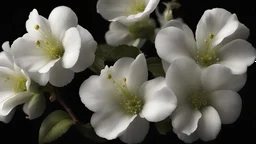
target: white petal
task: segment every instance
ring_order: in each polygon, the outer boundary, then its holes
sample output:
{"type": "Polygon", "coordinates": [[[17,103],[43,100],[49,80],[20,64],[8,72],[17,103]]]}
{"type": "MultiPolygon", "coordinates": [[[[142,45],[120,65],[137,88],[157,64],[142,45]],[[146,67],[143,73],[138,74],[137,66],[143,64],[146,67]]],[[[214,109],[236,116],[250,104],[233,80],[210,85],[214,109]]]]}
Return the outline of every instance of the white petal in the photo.
{"type": "Polygon", "coordinates": [[[183,57],[193,58],[193,54],[190,52],[193,48],[195,44],[193,43],[186,43],[188,42],[186,38],[187,37],[185,32],[182,30],[176,27],[166,27],[168,28],[161,29],[157,34],[155,41],[156,51],[160,58],[170,63],[176,59],[183,57]]]}
{"type": "Polygon", "coordinates": [[[198,140],[199,137],[198,136],[197,132],[192,133],[191,135],[187,135],[183,133],[179,132],[177,132],[174,130],[173,129],[174,133],[176,133],[179,139],[186,143],[192,143],[197,140],[198,140]]]}
{"type": "Polygon", "coordinates": [[[221,47],[226,44],[236,39],[241,39],[245,40],[249,37],[250,31],[244,24],[240,23],[239,24],[239,25],[237,29],[233,34],[229,36],[224,39],[223,40],[217,47],[221,47]]]}
{"type": "Polygon", "coordinates": [[[128,116],[121,112],[117,111],[112,111],[108,112],[97,112],[93,114],[90,121],[93,128],[97,135],[108,140],[111,140],[116,138],[121,135],[124,130],[126,130],[129,125],[134,119],[137,116],[128,116]]]}
{"type": "Polygon", "coordinates": [[[69,28],[73,27],[77,27],[78,23],[78,19],[76,15],[73,10],[68,7],[64,6],[59,6],[55,8],[54,8],[50,14],[48,20],[49,20],[52,32],[55,36],[61,40],[64,34],[69,28]]]}
{"type": "Polygon", "coordinates": [[[163,77],[159,77],[154,79],[153,79],[144,83],[141,88],[140,90],[140,94],[144,99],[144,103],[145,103],[142,110],[142,116],[146,118],[148,121],[152,122],[156,122],[161,121],[168,117],[173,112],[177,105],[177,99],[174,93],[168,88],[167,87],[165,80],[163,77]]]}
{"type": "Polygon", "coordinates": [[[40,72],[38,73],[42,73],[43,74],[49,72],[49,71],[55,64],[57,62],[61,59],[59,58],[57,59],[52,60],[38,71],[40,72]]]}
{"type": "Polygon", "coordinates": [[[132,40],[132,38],[129,33],[128,28],[128,27],[118,22],[111,22],[109,26],[109,30],[105,35],[105,37],[107,44],[114,46],[116,46],[124,44],[129,44],[132,40]]]}
{"type": "Polygon", "coordinates": [[[50,25],[48,20],[42,16],[39,15],[37,10],[35,9],[34,9],[30,12],[29,17],[29,18],[26,22],[26,29],[29,34],[28,36],[34,40],[41,39],[43,36],[41,32],[46,33],[44,34],[48,34],[52,32],[51,31],[50,25]],[[38,25],[39,26],[39,30],[37,30],[34,28],[38,25]]]}
{"type": "Polygon", "coordinates": [[[73,27],[73,28],[68,29],[65,33],[64,37],[62,41],[63,46],[65,51],[63,56],[62,59],[62,65],[63,67],[69,69],[67,68],[72,68],[76,63],[79,57],[80,50],[81,46],[81,38],[78,29],[73,27]]]}
{"type": "Polygon", "coordinates": [[[26,113],[29,117],[30,120],[37,118],[41,116],[45,110],[46,106],[46,103],[44,95],[41,95],[37,94],[39,95],[34,95],[30,100],[23,105],[23,109],[24,113],[26,113]]]}
{"type": "Polygon", "coordinates": [[[242,74],[246,72],[247,71],[247,67],[253,64],[255,60],[256,56],[256,51],[254,47],[251,44],[244,40],[238,39],[227,44],[223,47],[221,48],[220,53],[220,64],[222,64],[230,68],[234,74],[242,74]]]}
{"type": "Polygon", "coordinates": [[[230,124],[236,121],[238,118],[241,112],[242,106],[242,100],[239,94],[235,92],[227,90],[219,90],[221,91],[216,91],[210,94],[209,97],[209,101],[212,106],[216,109],[221,119],[221,122],[224,124],[230,124]]]}
{"type": "Polygon", "coordinates": [[[232,14],[224,9],[220,8],[213,8],[215,9],[207,10],[205,11],[199,22],[197,26],[196,33],[197,47],[200,48],[204,48],[205,44],[205,40],[209,38],[209,34],[213,34],[215,36],[212,43],[213,43],[213,47],[219,44],[224,38],[229,36],[233,34],[237,29],[239,25],[239,21],[237,19],[236,15],[232,14]]]}
{"type": "Polygon", "coordinates": [[[128,24],[129,25],[149,17],[151,13],[155,10],[160,0],[145,0],[146,7],[145,7],[144,11],[136,14],[132,14],[127,17],[125,16],[115,18],[117,19],[112,19],[112,21],[119,21],[125,24],[128,24]]]}
{"type": "Polygon", "coordinates": [[[9,54],[4,51],[3,51],[1,52],[0,53],[0,65],[1,67],[5,67],[11,69],[15,68],[14,67],[14,64],[12,60],[9,58],[13,58],[9,56],[9,54]]]}
{"type": "Polygon", "coordinates": [[[199,110],[189,107],[191,106],[185,105],[179,105],[171,116],[173,129],[174,129],[179,132],[184,133],[184,134],[189,135],[195,132],[198,127],[198,122],[202,115],[199,110]]]}
{"type": "Polygon", "coordinates": [[[198,129],[197,132],[199,137],[204,141],[209,141],[214,140],[217,136],[221,129],[221,121],[217,111],[212,107],[210,106],[208,106],[202,109],[202,116],[200,120],[199,121],[198,129]]]}
{"type": "Polygon", "coordinates": [[[45,86],[48,82],[50,77],[50,73],[49,72],[47,73],[31,72],[27,72],[30,78],[41,86],[45,86]]]}
{"type": "Polygon", "coordinates": [[[215,64],[207,68],[202,72],[201,78],[202,86],[205,88],[203,89],[209,91],[224,90],[229,90],[238,91],[244,86],[246,82],[247,75],[246,73],[239,75],[233,75],[231,69],[219,64],[215,64]]]}
{"type": "Polygon", "coordinates": [[[150,124],[149,126],[149,122],[145,119],[141,118],[142,117],[137,116],[130,124],[128,127],[120,137],[119,137],[122,142],[129,144],[141,143],[145,138],[149,130],[150,124]]]}
{"type": "Polygon", "coordinates": [[[182,20],[178,19],[174,19],[169,21],[162,27],[162,29],[168,27],[174,27],[178,28],[184,32],[185,36],[186,43],[187,43],[189,47],[188,49],[192,55],[195,55],[196,49],[196,45],[194,35],[192,31],[188,26],[188,25],[183,22],[182,20]]]}
{"type": "Polygon", "coordinates": [[[97,3],[97,11],[103,18],[107,20],[111,20],[121,16],[123,16],[127,13],[126,11],[129,6],[130,5],[132,1],[128,0],[117,0],[119,1],[113,0],[99,0],[97,3]]]}
{"type": "Polygon", "coordinates": [[[115,97],[118,96],[118,91],[114,88],[112,83],[106,78],[108,77],[98,76],[92,76],[90,77],[82,83],[81,87],[80,85],[79,93],[81,100],[86,107],[90,110],[95,112],[100,111],[114,107],[118,104],[116,103],[115,102],[115,97]]]}
{"type": "Polygon", "coordinates": [[[20,93],[19,93],[12,95],[5,100],[0,103],[0,115],[3,115],[4,116],[9,114],[12,110],[14,108],[19,105],[24,103],[30,99],[33,94],[34,93],[26,92],[22,92],[20,93]]]}
{"type": "Polygon", "coordinates": [[[81,39],[81,47],[79,55],[79,57],[76,63],[72,68],[73,71],[75,72],[79,72],[83,71],[87,68],[93,64],[95,57],[95,52],[97,47],[97,43],[92,36],[87,30],[80,26],[77,27],[77,28],[79,32],[81,39]]]}
{"type": "Polygon", "coordinates": [[[135,39],[137,40],[133,40],[129,43],[126,45],[130,45],[138,48],[141,49],[146,42],[148,40],[144,39],[135,39]]]}
{"type": "Polygon", "coordinates": [[[66,86],[68,84],[73,80],[74,76],[74,72],[68,69],[63,68],[61,65],[60,61],[56,63],[54,67],[51,68],[50,73],[50,77],[49,81],[53,86],[60,87],[66,86]]]}
{"type": "Polygon", "coordinates": [[[148,72],[146,60],[144,54],[139,54],[136,58],[131,64],[129,68],[129,70],[127,74],[127,86],[130,92],[134,94],[136,94],[137,93],[144,82],[147,81],[148,77],[148,72]]]}
{"type": "Polygon", "coordinates": [[[3,123],[8,124],[11,120],[13,116],[15,113],[16,109],[14,109],[16,108],[12,109],[10,113],[8,115],[4,116],[1,116],[0,114],[0,121],[5,122],[3,123]]]}
{"type": "Polygon", "coordinates": [[[18,66],[31,72],[36,72],[40,70],[43,67],[50,62],[50,59],[43,53],[45,53],[43,49],[37,47],[34,41],[27,40],[23,38],[19,38],[15,40],[12,45],[11,51],[14,57],[15,62],[18,66]]]}
{"type": "Polygon", "coordinates": [[[162,61],[162,65],[165,72],[166,73],[170,65],[171,64],[164,60],[160,60],[162,61]]]}
{"type": "Polygon", "coordinates": [[[201,72],[200,68],[193,60],[187,59],[183,58],[185,59],[180,59],[174,60],[168,69],[166,73],[166,81],[167,85],[174,93],[177,97],[179,105],[181,103],[182,103],[186,102],[187,98],[187,96],[193,92],[200,90],[201,86],[200,75],[201,77],[201,72]]]}

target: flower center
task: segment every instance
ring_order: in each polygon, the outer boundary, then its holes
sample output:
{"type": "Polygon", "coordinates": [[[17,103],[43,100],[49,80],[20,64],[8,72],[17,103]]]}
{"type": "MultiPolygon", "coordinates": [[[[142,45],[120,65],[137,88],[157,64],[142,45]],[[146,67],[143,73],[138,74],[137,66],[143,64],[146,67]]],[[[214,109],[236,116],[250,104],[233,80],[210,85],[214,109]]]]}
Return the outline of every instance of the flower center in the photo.
{"type": "Polygon", "coordinates": [[[133,15],[138,13],[143,12],[146,7],[145,2],[144,0],[131,0],[133,1],[131,5],[127,11],[127,15],[131,15],[132,14],[133,15]]]}
{"type": "Polygon", "coordinates": [[[146,19],[135,23],[132,25],[128,27],[128,32],[129,30],[130,36],[134,39],[139,39],[137,38],[146,39],[150,39],[154,36],[155,32],[155,26],[153,22],[149,19],[146,19]]]}
{"type": "Polygon", "coordinates": [[[197,92],[196,92],[189,97],[189,99],[193,107],[199,110],[205,106],[207,105],[207,101],[206,94],[204,91],[199,91],[197,92]]]}
{"type": "Polygon", "coordinates": [[[43,37],[43,40],[36,40],[35,43],[36,44],[38,48],[42,48],[45,52],[46,56],[50,59],[57,59],[63,56],[64,52],[64,49],[61,42],[57,40],[56,39],[52,34],[47,33],[41,30],[39,25],[37,25],[36,24],[35,29],[40,32],[43,37]]]}
{"type": "Polygon", "coordinates": [[[26,84],[27,79],[23,76],[19,76],[15,78],[12,86],[12,90],[17,93],[27,91],[26,84]]]}
{"type": "Polygon", "coordinates": [[[207,67],[220,61],[220,57],[219,59],[217,51],[216,49],[218,48],[212,48],[211,45],[212,41],[214,38],[214,34],[209,34],[209,36],[207,40],[205,40],[205,48],[197,48],[197,51],[195,59],[196,62],[203,67],[207,67]]]}
{"type": "Polygon", "coordinates": [[[126,81],[127,81],[126,78],[123,78],[121,82],[118,82],[114,80],[111,74],[108,74],[107,77],[112,82],[115,87],[120,93],[121,100],[120,104],[121,106],[124,110],[126,114],[131,115],[135,115],[141,112],[142,108],[144,104],[143,100],[139,97],[135,95],[130,93],[127,86],[126,81]]]}

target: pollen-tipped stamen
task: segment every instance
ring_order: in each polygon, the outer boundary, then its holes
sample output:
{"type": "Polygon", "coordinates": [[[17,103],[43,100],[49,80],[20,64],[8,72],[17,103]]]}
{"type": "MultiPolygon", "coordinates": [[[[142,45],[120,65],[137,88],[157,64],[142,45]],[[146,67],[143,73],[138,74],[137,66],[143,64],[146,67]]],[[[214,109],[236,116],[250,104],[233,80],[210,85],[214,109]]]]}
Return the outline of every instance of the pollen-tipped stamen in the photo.
{"type": "Polygon", "coordinates": [[[205,91],[200,91],[193,93],[190,97],[189,99],[193,107],[199,110],[206,106],[207,106],[208,102],[207,100],[206,93],[205,91]]]}

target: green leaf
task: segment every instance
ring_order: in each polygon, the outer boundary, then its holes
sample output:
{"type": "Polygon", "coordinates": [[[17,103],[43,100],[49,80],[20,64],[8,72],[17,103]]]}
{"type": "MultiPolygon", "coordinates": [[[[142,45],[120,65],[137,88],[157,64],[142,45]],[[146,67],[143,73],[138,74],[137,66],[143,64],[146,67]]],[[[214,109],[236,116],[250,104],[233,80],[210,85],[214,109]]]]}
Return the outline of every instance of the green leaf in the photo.
{"type": "Polygon", "coordinates": [[[128,57],[137,58],[135,57],[141,53],[141,51],[136,47],[126,45],[122,45],[114,47],[107,44],[99,44],[95,53],[95,60],[91,67],[90,68],[92,71],[98,74],[100,74],[100,71],[105,68],[105,61],[112,61],[114,62],[119,59],[123,57],[128,57]]]}
{"type": "Polygon", "coordinates": [[[113,60],[117,60],[123,57],[128,57],[135,58],[141,53],[142,53],[137,47],[125,45],[121,45],[113,48],[111,53],[111,57],[113,60]]]}
{"type": "Polygon", "coordinates": [[[170,118],[166,118],[165,120],[158,122],[155,123],[155,125],[157,129],[160,134],[164,135],[172,129],[171,120],[170,118]]]}
{"type": "Polygon", "coordinates": [[[158,77],[160,76],[165,77],[165,72],[162,65],[161,59],[156,57],[152,57],[147,59],[148,70],[152,73],[154,77],[158,77]]]}
{"type": "Polygon", "coordinates": [[[103,68],[104,69],[105,66],[104,61],[103,59],[96,55],[95,58],[94,62],[90,67],[91,70],[97,74],[100,74],[100,72],[103,68]]]}
{"type": "Polygon", "coordinates": [[[90,123],[83,125],[77,124],[76,127],[81,133],[82,135],[96,142],[98,142],[98,143],[107,141],[107,140],[98,136],[97,135],[92,127],[90,123]]]}
{"type": "Polygon", "coordinates": [[[68,113],[65,112],[60,110],[56,110],[58,111],[53,112],[45,118],[41,125],[39,132],[39,142],[40,144],[47,143],[51,142],[55,140],[65,133],[67,132],[71,125],[72,125],[76,122],[72,121],[72,120],[68,113]]]}

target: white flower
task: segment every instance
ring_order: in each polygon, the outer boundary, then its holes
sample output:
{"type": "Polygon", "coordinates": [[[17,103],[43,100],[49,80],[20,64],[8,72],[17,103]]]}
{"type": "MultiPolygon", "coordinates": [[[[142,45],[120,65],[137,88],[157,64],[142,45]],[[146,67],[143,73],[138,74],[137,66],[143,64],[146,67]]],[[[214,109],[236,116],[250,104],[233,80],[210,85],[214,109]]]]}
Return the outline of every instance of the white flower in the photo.
{"type": "Polygon", "coordinates": [[[99,0],[97,3],[97,12],[105,19],[111,21],[118,21],[124,24],[128,24],[136,22],[148,17],[156,8],[160,0],[99,0]]]}
{"type": "Polygon", "coordinates": [[[124,143],[139,143],[143,141],[149,129],[149,122],[155,122],[160,121],[169,116],[176,107],[177,100],[174,94],[166,86],[165,79],[161,77],[148,81],[148,72],[145,58],[143,54],[139,54],[135,60],[132,58],[121,58],[111,67],[106,66],[106,68],[102,70],[100,76],[92,76],[88,79],[84,81],[80,88],[79,95],[80,93],[81,100],[87,108],[94,112],[91,119],[91,123],[97,135],[98,135],[109,140],[119,137],[124,143]]]}
{"type": "Polygon", "coordinates": [[[247,67],[251,65],[254,61],[256,56],[256,52],[253,46],[245,40],[249,35],[249,30],[246,26],[239,22],[236,15],[229,12],[223,9],[216,8],[211,10],[206,10],[202,17],[197,26],[196,35],[196,43],[195,41],[193,33],[190,28],[186,25],[176,20],[172,20],[168,23],[169,27],[167,27],[159,31],[156,37],[155,43],[158,55],[165,61],[165,65],[166,67],[175,60],[180,58],[185,57],[192,59],[198,63],[202,67],[207,67],[217,63],[226,66],[231,69],[234,74],[241,74],[247,71],[247,67]]]}
{"type": "Polygon", "coordinates": [[[90,33],[85,29],[78,25],[77,15],[70,8],[63,6],[59,6],[54,9],[50,14],[48,20],[38,14],[37,10],[35,9],[30,13],[29,18],[26,23],[27,33],[22,37],[15,40],[11,47],[12,53],[13,53],[16,64],[29,72],[40,72],[38,73],[34,73],[35,81],[42,85],[46,85],[49,81],[53,86],[61,87],[66,85],[71,82],[74,76],[74,72],[80,72],[84,70],[92,64],[95,56],[94,53],[95,52],[97,43],[94,40],[90,33]]]}
{"type": "Polygon", "coordinates": [[[0,121],[2,121],[6,123],[9,123],[13,116],[15,112],[15,107],[21,104],[26,103],[23,107],[24,112],[29,116],[28,119],[33,119],[39,117],[44,112],[45,108],[45,101],[44,96],[40,94],[41,93],[37,91],[37,85],[31,81],[26,72],[21,69],[17,66],[16,66],[10,53],[10,49],[9,42],[5,42],[2,47],[3,47],[4,52],[3,50],[0,54],[0,121]],[[37,100],[39,100],[35,102],[31,102],[32,99],[37,100]]]}
{"type": "Polygon", "coordinates": [[[167,85],[174,93],[177,97],[178,101],[177,107],[171,116],[172,122],[173,130],[178,136],[182,140],[187,143],[191,143],[199,138],[205,141],[209,141],[215,139],[221,129],[221,124],[230,124],[236,121],[240,114],[242,106],[242,101],[239,94],[237,93],[244,85],[246,81],[246,73],[241,75],[233,75],[230,69],[222,65],[218,64],[213,65],[203,70],[192,60],[188,58],[181,58],[173,61],[167,71],[166,76],[166,81],[167,85]]]}

